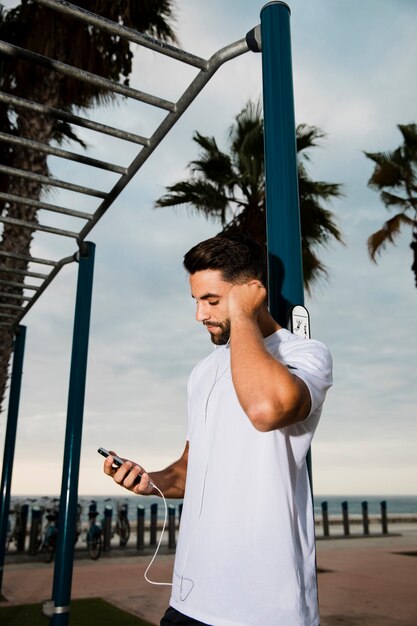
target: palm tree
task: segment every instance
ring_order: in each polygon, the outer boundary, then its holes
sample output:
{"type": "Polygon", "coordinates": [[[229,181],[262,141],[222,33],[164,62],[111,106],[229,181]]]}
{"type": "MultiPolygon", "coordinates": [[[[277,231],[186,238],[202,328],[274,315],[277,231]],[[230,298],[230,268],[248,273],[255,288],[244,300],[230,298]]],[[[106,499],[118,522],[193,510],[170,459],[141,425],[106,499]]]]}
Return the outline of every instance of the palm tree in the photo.
{"type": "Polygon", "coordinates": [[[380,192],[381,199],[388,210],[395,209],[400,211],[384,223],[382,228],[371,235],[367,241],[369,256],[376,263],[376,256],[384,250],[388,243],[393,243],[403,227],[410,227],[412,231],[412,241],[410,245],[413,252],[413,263],[411,268],[415,276],[415,283],[417,288],[417,124],[412,124],[398,126],[403,138],[403,144],[393,151],[374,153],[365,152],[365,155],[375,163],[374,171],[368,182],[369,187],[380,192]]]}
{"type": "MultiPolygon", "coordinates": [[[[0,39],[37,53],[83,69],[112,80],[123,80],[127,85],[132,67],[132,54],[128,41],[108,34],[65,15],[41,6],[31,0],[23,0],[16,8],[6,11],[0,4],[0,39]]],[[[8,93],[66,111],[87,109],[97,104],[110,102],[114,94],[97,87],[34,65],[28,66],[27,62],[5,57],[0,59],[0,89],[8,93]]],[[[116,22],[166,41],[177,41],[171,26],[173,22],[173,0],[77,0],[78,5],[116,22]]],[[[39,113],[0,104],[0,130],[47,144],[53,141],[78,140],[70,125],[39,113]]],[[[19,169],[48,176],[47,156],[37,151],[1,143],[0,154],[2,162],[19,169]]],[[[4,224],[0,250],[29,257],[32,234],[30,229],[4,224]]],[[[43,189],[41,183],[18,177],[2,177],[0,190],[39,201],[43,189]]],[[[13,332],[2,332],[0,343],[0,405],[3,398],[7,379],[7,369],[13,345],[13,332]]],[[[10,202],[0,204],[0,213],[29,222],[37,222],[36,208],[10,202]]],[[[27,262],[0,256],[0,279],[19,280],[19,275],[2,274],[1,269],[27,270],[27,262]]],[[[7,293],[17,296],[23,295],[20,287],[7,287],[7,293]]],[[[21,301],[8,298],[7,303],[20,305],[21,301]]]]}
{"type": "MultiPolygon", "coordinates": [[[[201,150],[199,158],[189,164],[191,177],[166,188],[168,193],[157,200],[154,206],[162,207],[186,205],[210,218],[220,221],[223,232],[243,232],[265,244],[266,240],[264,160],[263,145],[263,122],[259,103],[248,102],[229,129],[229,143],[227,152],[220,150],[214,137],[207,137],[196,131],[193,138],[201,150]]],[[[306,166],[309,158],[305,151],[318,145],[317,141],[325,136],[319,128],[300,124],[296,129],[297,145],[303,264],[305,288],[310,292],[313,284],[321,277],[327,276],[327,270],[316,254],[316,246],[328,244],[330,237],[342,243],[342,236],[334,221],[333,215],[322,203],[341,196],[340,184],[313,181],[308,174],[306,166]]]]}

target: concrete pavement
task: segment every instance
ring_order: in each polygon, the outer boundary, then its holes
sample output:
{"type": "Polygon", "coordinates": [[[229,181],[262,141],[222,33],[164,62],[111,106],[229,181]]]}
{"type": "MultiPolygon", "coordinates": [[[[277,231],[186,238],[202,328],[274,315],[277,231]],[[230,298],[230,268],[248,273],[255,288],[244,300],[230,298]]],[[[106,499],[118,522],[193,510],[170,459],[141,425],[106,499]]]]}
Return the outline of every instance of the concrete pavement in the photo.
{"type": "MultiPolygon", "coordinates": [[[[319,572],[319,592],[322,621],[320,626],[417,626],[417,525],[410,525],[395,529],[396,535],[385,536],[317,539],[317,557],[319,572]]],[[[78,551],[74,566],[72,598],[101,597],[123,609],[157,624],[168,603],[170,592],[170,587],[156,587],[144,581],[143,574],[150,560],[150,554],[138,556],[135,550],[129,549],[124,552],[113,548],[110,553],[105,553],[97,562],[83,557],[78,551]]],[[[53,565],[31,560],[26,556],[23,562],[7,557],[4,575],[2,592],[6,599],[3,605],[37,603],[51,596],[53,565]]],[[[153,580],[170,582],[173,564],[173,554],[164,548],[151,569],[150,576],[153,580]]]]}

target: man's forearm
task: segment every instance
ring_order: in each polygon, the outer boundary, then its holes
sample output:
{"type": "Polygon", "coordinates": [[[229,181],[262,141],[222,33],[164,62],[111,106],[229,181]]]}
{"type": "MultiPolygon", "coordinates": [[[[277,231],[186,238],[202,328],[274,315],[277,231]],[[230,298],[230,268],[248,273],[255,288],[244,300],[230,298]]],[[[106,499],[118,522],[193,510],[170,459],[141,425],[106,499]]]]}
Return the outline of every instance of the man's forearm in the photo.
{"type": "MultiPolygon", "coordinates": [[[[183,498],[184,494],[187,469],[187,459],[183,457],[163,470],[154,472],[147,472],[151,480],[160,490],[166,498],[183,498]]],[[[156,488],[148,495],[160,495],[156,488]]]]}

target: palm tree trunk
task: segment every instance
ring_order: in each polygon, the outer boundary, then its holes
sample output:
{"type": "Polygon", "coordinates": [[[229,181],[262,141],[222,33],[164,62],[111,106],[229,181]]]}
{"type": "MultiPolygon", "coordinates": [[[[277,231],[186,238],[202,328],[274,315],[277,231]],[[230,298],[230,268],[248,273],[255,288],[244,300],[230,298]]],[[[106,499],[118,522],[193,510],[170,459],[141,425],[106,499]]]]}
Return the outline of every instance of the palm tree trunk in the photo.
{"type": "MultiPolygon", "coordinates": [[[[17,126],[21,137],[32,139],[46,144],[50,144],[53,134],[54,119],[44,116],[25,111],[19,111],[17,119],[17,126]]],[[[24,256],[29,256],[33,233],[31,229],[5,223],[0,246],[1,251],[10,252],[24,256]]],[[[13,152],[12,165],[16,168],[44,175],[48,175],[47,159],[46,155],[23,147],[16,147],[13,152]]],[[[1,333],[0,346],[0,411],[1,413],[8,377],[8,367],[13,348],[13,331],[7,330],[1,333]]],[[[58,80],[55,73],[48,73],[38,84],[31,97],[35,101],[41,102],[53,107],[58,106],[58,80]]],[[[10,177],[8,187],[8,193],[28,198],[39,200],[42,192],[42,187],[40,183],[19,177],[10,177]]],[[[28,262],[18,259],[6,257],[0,257],[0,280],[6,280],[14,282],[22,282],[21,275],[10,272],[1,272],[2,268],[22,270],[26,271],[28,267],[28,262]]],[[[13,203],[7,203],[7,216],[28,222],[37,223],[37,209],[28,205],[13,203]]],[[[16,296],[23,296],[23,287],[7,286],[1,290],[6,294],[16,296]]],[[[0,298],[0,303],[22,306],[22,301],[17,298],[0,298]]]]}

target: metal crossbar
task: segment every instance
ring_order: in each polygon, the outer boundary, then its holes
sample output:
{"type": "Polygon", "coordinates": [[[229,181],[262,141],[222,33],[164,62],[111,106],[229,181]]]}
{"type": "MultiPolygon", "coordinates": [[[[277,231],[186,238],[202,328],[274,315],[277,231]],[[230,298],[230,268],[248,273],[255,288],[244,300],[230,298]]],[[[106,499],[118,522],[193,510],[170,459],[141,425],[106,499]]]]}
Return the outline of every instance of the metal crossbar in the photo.
{"type": "Polygon", "coordinates": [[[46,144],[25,138],[14,136],[0,131],[0,141],[11,143],[40,152],[74,161],[106,170],[121,174],[127,173],[127,168],[119,166],[103,161],[75,153],[50,146],[46,144]]]}
{"type": "MultiPolygon", "coordinates": [[[[12,225],[19,226],[33,230],[36,230],[49,233],[73,238],[78,240],[79,233],[72,231],[47,226],[39,224],[35,222],[26,222],[28,221],[12,218],[4,217],[0,217],[0,222],[12,225]]],[[[0,296],[4,298],[4,294],[0,292],[0,296]]]]}
{"type": "MultiPolygon", "coordinates": [[[[221,49],[207,60],[160,41],[62,0],[35,0],[38,4],[72,17],[86,24],[193,67],[199,71],[175,103],[133,88],[16,46],[8,42],[0,41],[0,54],[44,67],[50,70],[107,90],[114,94],[130,98],[167,112],[162,121],[148,137],[134,133],[99,122],[8,93],[0,92],[0,103],[56,119],[140,146],[139,151],[128,167],[69,151],[24,137],[0,132],[0,141],[62,159],[112,172],[120,176],[110,190],[98,190],[34,172],[0,165],[0,173],[13,178],[29,179],[45,187],[56,187],[87,196],[99,198],[100,202],[93,212],[79,211],[10,193],[0,193],[0,199],[6,210],[0,218],[0,223],[9,224],[62,237],[68,237],[76,240],[81,254],[87,236],[188,107],[222,64],[254,48],[248,44],[258,26],[244,38],[221,49]],[[85,220],[85,224],[78,232],[7,216],[7,208],[12,202],[85,220]]],[[[9,268],[0,269],[3,274],[0,284],[0,308],[8,310],[4,313],[0,313],[2,326],[16,327],[59,272],[63,266],[76,260],[78,253],[60,260],[46,259],[0,251],[0,257],[24,261],[30,264],[28,270],[9,268]],[[52,267],[49,273],[33,272],[33,263],[52,267]],[[12,292],[18,288],[32,290],[32,294],[19,296],[12,292]],[[28,285],[25,281],[29,276],[41,280],[39,285],[28,285]],[[23,307],[7,303],[8,299],[28,303],[23,307]]]]}
{"type": "Polygon", "coordinates": [[[2,165],[0,165],[0,171],[10,176],[14,176],[39,182],[44,185],[48,185],[62,188],[83,194],[103,198],[107,196],[106,192],[101,191],[82,186],[65,181],[15,168],[2,165]]]}
{"type": "Polygon", "coordinates": [[[53,60],[49,58],[8,43],[0,41],[0,52],[6,55],[33,63],[67,76],[69,76],[103,89],[132,98],[150,105],[171,111],[175,110],[175,104],[171,102],[144,92],[102,77],[58,61],[53,60]]]}
{"type": "Polygon", "coordinates": [[[23,204],[50,211],[59,213],[70,216],[88,220],[92,218],[92,214],[87,213],[63,207],[42,202],[25,197],[19,196],[12,194],[7,194],[0,191],[0,199],[2,199],[19,204],[23,204]]]}
{"type": "Polygon", "coordinates": [[[0,91],[0,102],[11,104],[15,107],[34,111],[51,117],[69,122],[85,128],[138,144],[147,145],[149,141],[148,139],[139,135],[130,132],[122,131],[116,128],[100,123],[45,105],[26,100],[0,91]]]}
{"type": "Polygon", "coordinates": [[[0,250],[0,255],[8,258],[12,258],[24,261],[40,264],[55,266],[59,263],[50,259],[38,258],[40,257],[27,256],[0,250]]]}
{"type": "Polygon", "coordinates": [[[122,25],[117,24],[106,18],[94,14],[80,7],[76,7],[65,1],[61,0],[37,0],[38,4],[59,10],[64,13],[111,34],[115,35],[169,57],[203,70],[208,69],[208,62],[204,59],[192,54],[186,52],[164,42],[156,40],[148,36],[122,25]]]}

